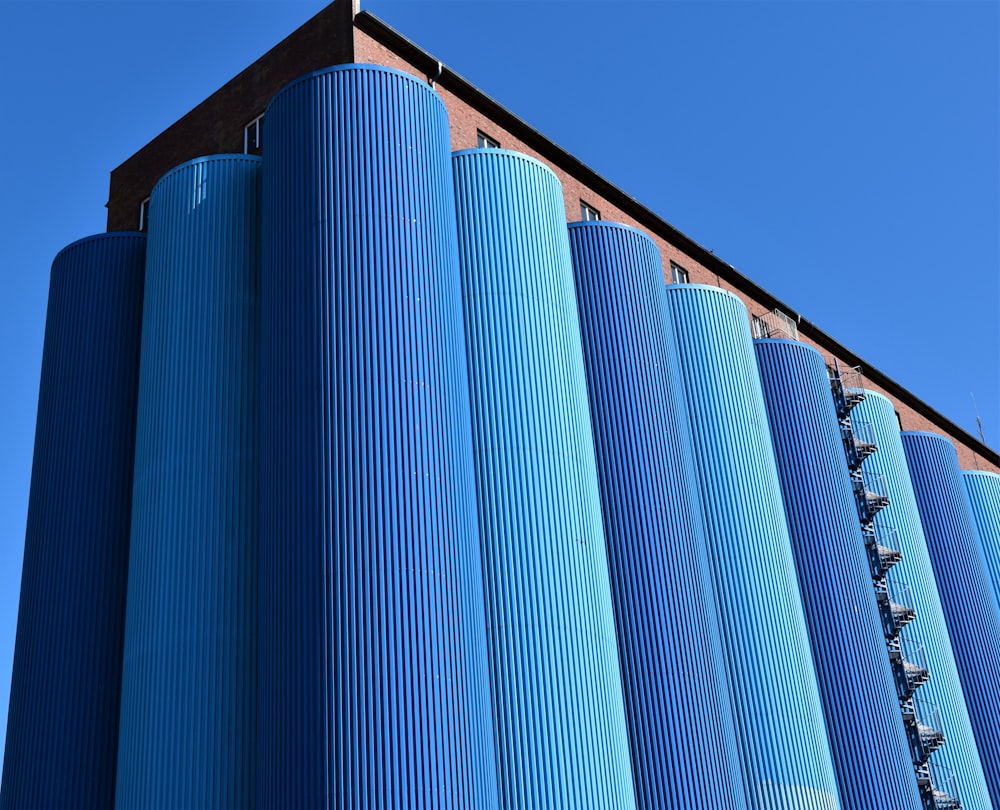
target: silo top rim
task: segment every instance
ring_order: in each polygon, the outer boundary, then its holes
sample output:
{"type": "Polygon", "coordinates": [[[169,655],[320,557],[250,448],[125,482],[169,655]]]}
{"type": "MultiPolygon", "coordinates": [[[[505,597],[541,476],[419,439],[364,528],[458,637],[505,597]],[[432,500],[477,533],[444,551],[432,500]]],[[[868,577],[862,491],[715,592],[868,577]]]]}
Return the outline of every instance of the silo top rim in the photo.
{"type": "Polygon", "coordinates": [[[953,446],[953,443],[945,437],[935,433],[927,431],[901,431],[900,434],[903,437],[925,437],[939,440],[953,446]]]}
{"type": "Polygon", "coordinates": [[[546,164],[538,159],[519,151],[509,149],[488,147],[486,148],[474,148],[458,150],[452,152],[451,156],[453,160],[456,158],[473,157],[504,156],[513,157],[537,166],[541,168],[558,180],[553,170],[546,164]]]}
{"type": "Polygon", "coordinates": [[[895,404],[885,395],[870,389],[862,388],[861,390],[864,394],[866,398],[870,397],[880,399],[888,403],[895,411],[895,404]]]}
{"type": "Polygon", "coordinates": [[[781,344],[790,346],[816,354],[823,360],[823,354],[814,347],[803,343],[799,341],[788,338],[757,338],[753,340],[753,344],[781,344]]]}
{"type": "Polygon", "coordinates": [[[633,232],[642,236],[652,242],[652,239],[647,232],[637,227],[618,222],[606,220],[592,220],[588,221],[581,221],[571,222],[567,225],[569,229],[615,229],[633,232]]]}
{"type": "Polygon", "coordinates": [[[742,301],[737,294],[713,285],[698,283],[670,283],[664,285],[668,294],[676,293],[686,291],[700,290],[720,295],[734,300],[744,306],[742,301]]]}
{"type": "Polygon", "coordinates": [[[808,346],[800,341],[789,338],[754,338],[753,344],[771,344],[784,346],[788,346],[790,350],[801,351],[808,352],[816,355],[825,367],[826,363],[826,359],[821,351],[814,346],[808,346]]]}
{"type": "Polygon", "coordinates": [[[53,260],[53,264],[63,254],[88,242],[106,239],[119,239],[139,237],[143,239],[147,239],[147,233],[138,231],[109,231],[83,237],[68,244],[58,251],[53,260]]]}
{"type": "Polygon", "coordinates": [[[257,155],[253,155],[242,153],[224,153],[220,154],[206,155],[187,160],[173,167],[161,176],[154,186],[153,191],[155,192],[157,186],[172,175],[198,164],[217,162],[236,161],[244,161],[250,163],[262,163],[262,157],[257,155]]]}
{"type": "Polygon", "coordinates": [[[1000,479],[1000,474],[991,471],[981,470],[962,470],[961,472],[963,476],[978,477],[987,477],[1000,479]]]}
{"type": "Polygon", "coordinates": [[[425,80],[399,69],[380,65],[363,63],[349,63],[347,64],[333,65],[304,74],[292,80],[279,89],[272,97],[265,110],[265,116],[272,105],[282,94],[299,84],[324,75],[342,72],[373,73],[381,73],[398,77],[406,80],[425,91],[439,103],[444,110],[444,103],[437,94],[425,80]]]}

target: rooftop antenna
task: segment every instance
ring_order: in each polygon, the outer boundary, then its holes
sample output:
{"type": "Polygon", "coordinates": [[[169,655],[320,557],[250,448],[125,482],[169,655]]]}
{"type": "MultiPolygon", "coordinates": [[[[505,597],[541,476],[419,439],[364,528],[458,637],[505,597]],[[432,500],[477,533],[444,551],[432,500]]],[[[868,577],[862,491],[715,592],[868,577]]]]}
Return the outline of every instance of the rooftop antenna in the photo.
{"type": "MultiPolygon", "coordinates": [[[[982,444],[986,445],[986,442],[984,434],[982,422],[974,395],[971,391],[970,396],[972,400],[977,423],[979,436],[982,444]]],[[[978,468],[978,455],[977,457],[977,470],[978,468]]]]}

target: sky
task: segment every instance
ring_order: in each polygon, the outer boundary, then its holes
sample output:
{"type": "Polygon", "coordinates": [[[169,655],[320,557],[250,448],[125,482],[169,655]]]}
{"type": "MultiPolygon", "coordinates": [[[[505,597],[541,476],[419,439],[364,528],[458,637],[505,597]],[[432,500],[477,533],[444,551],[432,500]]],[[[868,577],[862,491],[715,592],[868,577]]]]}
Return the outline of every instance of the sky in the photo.
{"type": "MultiPolygon", "coordinates": [[[[990,0],[668,0],[399,1],[361,0],[363,5],[682,231],[688,234],[968,431],[977,433],[973,394],[988,444],[1000,449],[1000,4],[990,0]]],[[[0,730],[6,725],[50,262],[59,249],[75,239],[105,230],[108,172],[324,6],[312,0],[50,2],[0,0],[0,380],[0,613],[0,730]]]]}

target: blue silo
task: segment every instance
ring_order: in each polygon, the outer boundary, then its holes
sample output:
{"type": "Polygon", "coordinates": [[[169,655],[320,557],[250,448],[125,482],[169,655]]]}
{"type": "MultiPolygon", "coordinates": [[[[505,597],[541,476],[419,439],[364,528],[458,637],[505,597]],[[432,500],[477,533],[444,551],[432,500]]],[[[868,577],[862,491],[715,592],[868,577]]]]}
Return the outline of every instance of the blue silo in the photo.
{"type": "Polygon", "coordinates": [[[39,394],[39,400],[0,805],[5,810],[48,810],[61,807],[101,810],[114,805],[122,650],[129,549],[129,534],[146,235],[135,233],[107,233],[77,241],[59,252],[52,265],[39,394]]]}
{"type": "Polygon", "coordinates": [[[377,66],[345,65],[304,76],[279,91],[266,109],[263,178],[261,293],[261,678],[259,779],[264,807],[497,807],[479,540],[447,114],[443,103],[426,82],[405,73],[377,66]]]}
{"type": "Polygon", "coordinates": [[[500,796],[502,807],[631,808],[635,802],[590,414],[562,191],[554,172],[530,157],[503,149],[460,151],[453,156],[473,432],[480,517],[500,796]]]}
{"type": "Polygon", "coordinates": [[[1000,615],[964,487],[955,447],[948,439],[931,433],[903,431],[901,438],[933,570],[980,758],[994,805],[1000,807],[1000,724],[997,719],[1000,708],[1000,615]]]}
{"type": "Polygon", "coordinates": [[[986,471],[962,471],[962,480],[976,526],[984,561],[995,599],[1000,603],[1000,475],[986,471]]]}
{"type": "Polygon", "coordinates": [[[845,807],[866,807],[920,809],[921,800],[884,636],[870,568],[825,362],[820,352],[799,342],[771,339],[754,341],[803,603],[839,788],[845,807]]]}
{"type": "Polygon", "coordinates": [[[936,708],[945,743],[930,758],[938,787],[961,802],[965,810],[989,810],[992,805],[973,733],[957,668],[900,435],[897,416],[891,401],[877,392],[865,390],[863,400],[852,410],[852,420],[870,425],[872,439],[879,449],[862,463],[867,488],[888,497],[888,504],[874,519],[880,533],[895,535],[903,559],[893,568],[892,576],[908,589],[915,618],[903,631],[903,654],[914,666],[929,673],[929,678],[919,689],[919,698],[936,708]]]}
{"type": "Polygon", "coordinates": [[[255,806],[258,547],[258,298],[260,238],[260,158],[243,155],[220,155],[188,161],[167,173],[152,190],[146,270],[127,613],[123,662],[121,723],[116,807],[248,808],[255,806]]]}
{"type": "Polygon", "coordinates": [[[663,272],[658,249],[652,239],[636,229],[606,221],[571,224],[569,230],[597,460],[637,797],[639,808],[745,808],[733,722],[724,671],[710,572],[681,407],[669,366],[663,307],[663,272]]]}
{"type": "Polygon", "coordinates": [[[666,314],[675,353],[671,356],[685,401],[717,602],[748,803],[759,808],[840,808],[840,802],[782,500],[781,490],[746,310],[736,295],[708,285],[673,284],[666,287],[666,314]]]}

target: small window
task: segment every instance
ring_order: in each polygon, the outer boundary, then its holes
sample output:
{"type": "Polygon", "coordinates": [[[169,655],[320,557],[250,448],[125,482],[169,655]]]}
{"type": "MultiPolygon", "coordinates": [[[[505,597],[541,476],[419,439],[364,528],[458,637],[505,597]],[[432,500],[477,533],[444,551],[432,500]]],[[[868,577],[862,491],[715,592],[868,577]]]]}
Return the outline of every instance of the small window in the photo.
{"type": "Polygon", "coordinates": [[[149,220],[148,221],[149,213],[149,208],[150,198],[147,198],[140,203],[139,220],[139,224],[138,231],[145,232],[148,230],[149,220]]]}
{"type": "Polygon", "coordinates": [[[244,133],[244,153],[249,154],[262,154],[262,140],[264,115],[262,114],[245,126],[244,133]]]}
{"type": "Polygon", "coordinates": [[[599,221],[601,218],[599,211],[597,209],[585,202],[581,201],[580,206],[581,221],[587,222],[590,221],[599,221]]]}
{"type": "Polygon", "coordinates": [[[767,322],[757,316],[752,316],[752,336],[757,339],[762,338],[768,338],[770,335],[770,328],[767,322]]]}
{"type": "Polygon", "coordinates": [[[671,275],[672,283],[678,284],[683,283],[689,283],[689,275],[688,271],[671,261],[671,275]]]}
{"type": "Polygon", "coordinates": [[[500,143],[495,139],[487,135],[481,131],[477,131],[477,148],[500,148],[500,143]]]}

